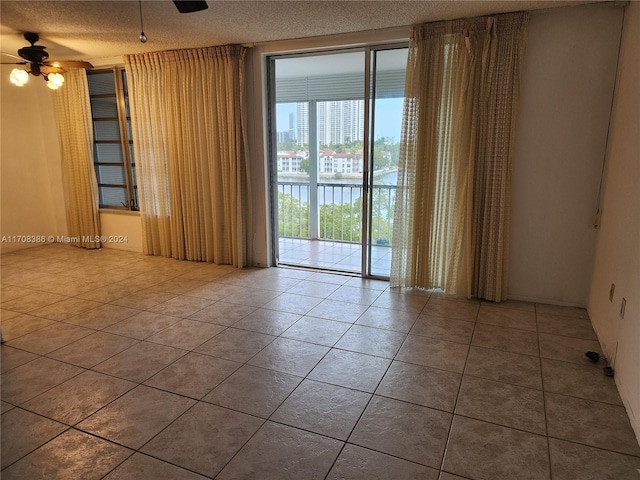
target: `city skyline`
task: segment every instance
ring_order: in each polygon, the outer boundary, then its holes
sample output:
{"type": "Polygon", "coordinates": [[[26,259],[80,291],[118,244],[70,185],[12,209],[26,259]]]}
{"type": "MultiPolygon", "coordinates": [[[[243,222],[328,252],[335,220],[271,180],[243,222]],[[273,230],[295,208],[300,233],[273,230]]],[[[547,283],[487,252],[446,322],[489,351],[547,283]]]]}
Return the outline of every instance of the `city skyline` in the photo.
{"type": "MultiPolygon", "coordinates": [[[[395,139],[395,143],[400,141],[402,120],[403,98],[387,98],[385,99],[377,99],[375,103],[375,112],[374,139],[385,137],[395,139]]],[[[276,124],[279,140],[290,137],[282,134],[292,131],[291,114],[294,114],[294,122],[297,126],[297,117],[299,108],[297,103],[278,103],[276,106],[276,124]]],[[[301,106],[300,111],[305,112],[305,108],[301,106]]],[[[326,141],[327,137],[325,132],[324,138],[326,141]]]]}

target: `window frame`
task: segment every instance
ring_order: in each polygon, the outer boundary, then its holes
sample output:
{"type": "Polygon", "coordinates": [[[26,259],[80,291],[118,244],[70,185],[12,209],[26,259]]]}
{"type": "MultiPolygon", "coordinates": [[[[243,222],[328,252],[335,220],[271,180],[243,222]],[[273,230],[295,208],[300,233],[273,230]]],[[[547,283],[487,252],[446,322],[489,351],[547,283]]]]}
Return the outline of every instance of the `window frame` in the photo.
{"type": "Polygon", "coordinates": [[[87,73],[88,76],[110,72],[113,74],[115,93],[97,94],[89,94],[90,103],[93,98],[116,98],[117,117],[94,117],[92,104],[92,114],[91,118],[94,135],[93,141],[94,165],[94,170],[100,193],[99,202],[102,200],[101,187],[125,188],[127,205],[98,204],[100,209],[107,209],[131,211],[139,211],[139,207],[137,191],[138,186],[134,179],[133,171],[136,162],[130,157],[133,150],[133,140],[129,135],[129,127],[131,120],[130,113],[127,117],[127,103],[128,91],[126,92],[124,86],[126,73],[123,67],[113,66],[115,67],[95,69],[87,73]],[[122,163],[98,162],[97,146],[101,144],[119,144],[122,152],[122,163]],[[104,121],[118,121],[119,140],[96,140],[95,123],[104,121]],[[99,172],[99,166],[114,166],[123,168],[124,184],[114,184],[100,183],[99,172]]]}

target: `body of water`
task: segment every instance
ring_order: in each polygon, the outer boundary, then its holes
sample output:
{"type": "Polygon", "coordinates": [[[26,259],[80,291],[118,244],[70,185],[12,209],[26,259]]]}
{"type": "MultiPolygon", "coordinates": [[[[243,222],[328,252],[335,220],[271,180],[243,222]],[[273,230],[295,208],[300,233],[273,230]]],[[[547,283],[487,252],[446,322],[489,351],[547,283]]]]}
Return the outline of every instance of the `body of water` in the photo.
{"type": "MultiPolygon", "coordinates": [[[[321,205],[326,203],[347,204],[351,204],[360,197],[362,196],[362,183],[361,179],[353,178],[320,178],[318,184],[318,203],[321,205]]],[[[309,201],[308,177],[290,177],[278,176],[278,182],[293,183],[295,185],[278,185],[279,192],[283,192],[290,195],[304,203],[309,201]]],[[[376,186],[395,186],[397,183],[397,171],[392,171],[375,177],[374,182],[374,190],[376,186]]]]}

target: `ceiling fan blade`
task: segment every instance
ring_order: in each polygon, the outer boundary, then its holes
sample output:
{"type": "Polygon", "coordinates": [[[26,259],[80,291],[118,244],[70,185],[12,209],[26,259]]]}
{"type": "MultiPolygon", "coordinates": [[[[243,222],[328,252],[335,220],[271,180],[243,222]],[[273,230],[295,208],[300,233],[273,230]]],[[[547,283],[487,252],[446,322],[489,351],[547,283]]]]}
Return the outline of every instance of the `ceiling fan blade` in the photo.
{"type": "Polygon", "coordinates": [[[207,2],[203,0],[199,1],[179,0],[173,0],[173,2],[177,8],[180,13],[189,13],[204,10],[208,8],[207,2]]]}
{"type": "Polygon", "coordinates": [[[0,55],[3,55],[14,58],[21,61],[21,63],[26,63],[26,61],[21,57],[13,54],[2,52],[0,52],[0,55]]]}
{"type": "Polygon", "coordinates": [[[92,69],[93,65],[91,63],[84,61],[54,61],[43,64],[48,67],[68,69],[71,68],[77,68],[92,69]]]}
{"type": "Polygon", "coordinates": [[[52,65],[44,65],[40,67],[41,72],[49,74],[50,73],[61,73],[65,71],[63,68],[51,66],[52,65]]]}

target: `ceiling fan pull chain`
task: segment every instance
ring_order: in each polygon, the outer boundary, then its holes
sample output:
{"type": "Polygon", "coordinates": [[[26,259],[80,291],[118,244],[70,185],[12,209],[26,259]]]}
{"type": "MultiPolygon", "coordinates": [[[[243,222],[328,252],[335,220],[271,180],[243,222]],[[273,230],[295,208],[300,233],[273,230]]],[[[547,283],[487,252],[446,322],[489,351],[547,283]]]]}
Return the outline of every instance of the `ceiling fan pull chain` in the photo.
{"type": "Polygon", "coordinates": [[[142,8],[142,4],[141,0],[139,0],[139,12],[140,14],[141,32],[138,38],[142,44],[147,42],[147,37],[144,32],[143,23],[142,8]]]}

